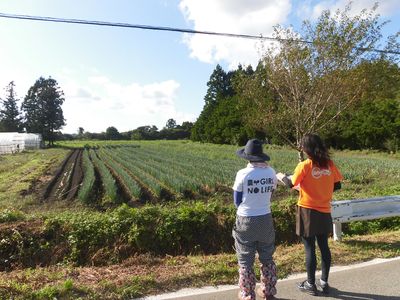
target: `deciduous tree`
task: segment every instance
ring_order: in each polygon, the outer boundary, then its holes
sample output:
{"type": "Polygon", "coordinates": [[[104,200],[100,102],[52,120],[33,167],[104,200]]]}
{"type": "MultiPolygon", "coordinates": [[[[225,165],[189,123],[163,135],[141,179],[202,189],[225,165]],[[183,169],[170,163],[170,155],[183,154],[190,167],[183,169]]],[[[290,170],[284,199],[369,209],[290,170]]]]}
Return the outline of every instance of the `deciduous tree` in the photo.
{"type": "Polygon", "coordinates": [[[78,130],[78,135],[81,139],[83,136],[85,131],[83,127],[79,127],[78,130]]]}
{"type": "MultiPolygon", "coordinates": [[[[365,73],[361,72],[357,66],[366,60],[370,61],[380,58],[383,54],[377,54],[369,50],[376,48],[382,37],[381,30],[384,23],[379,22],[375,6],[370,10],[364,10],[359,14],[354,16],[350,14],[351,6],[350,4],[343,10],[339,10],[333,13],[325,10],[315,23],[307,21],[303,23],[302,32],[296,32],[291,28],[276,27],[274,35],[278,42],[273,46],[266,47],[262,62],[266,69],[265,77],[258,81],[259,85],[251,84],[244,86],[244,98],[251,102],[253,107],[252,121],[274,128],[279,134],[283,138],[294,147],[299,150],[299,158],[303,159],[303,154],[300,148],[301,139],[305,134],[319,131],[326,126],[361,97],[365,81],[365,73]],[[271,88],[276,98],[272,100],[265,97],[261,99],[256,97],[266,86],[271,88]]],[[[392,46],[399,46],[393,41],[392,46]]]]}
{"type": "Polygon", "coordinates": [[[113,126],[111,126],[106,129],[105,136],[107,140],[116,140],[120,139],[120,134],[117,128],[113,126]]]}
{"type": "Polygon", "coordinates": [[[171,118],[172,119],[168,119],[168,122],[167,120],[165,128],[168,129],[172,129],[176,128],[177,125],[175,120],[171,118]]]}

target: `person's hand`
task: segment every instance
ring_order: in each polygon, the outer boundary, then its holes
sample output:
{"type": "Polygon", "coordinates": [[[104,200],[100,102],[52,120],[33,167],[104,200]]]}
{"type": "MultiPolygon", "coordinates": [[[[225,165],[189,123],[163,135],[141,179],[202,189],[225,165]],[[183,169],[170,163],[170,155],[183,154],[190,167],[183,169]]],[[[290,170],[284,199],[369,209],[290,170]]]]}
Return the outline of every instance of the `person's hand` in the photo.
{"type": "Polygon", "coordinates": [[[295,185],[297,186],[293,186],[292,189],[299,191],[300,191],[300,185],[295,185]]]}
{"type": "Polygon", "coordinates": [[[276,174],[277,179],[280,181],[282,181],[285,176],[286,178],[286,174],[280,172],[276,174]]]}
{"type": "MultiPolygon", "coordinates": [[[[293,187],[291,179],[292,175],[288,176],[287,174],[279,172],[279,173],[276,174],[276,176],[280,183],[281,183],[288,187],[292,188],[293,187]]],[[[298,187],[294,187],[294,188],[298,190],[298,187]]]]}

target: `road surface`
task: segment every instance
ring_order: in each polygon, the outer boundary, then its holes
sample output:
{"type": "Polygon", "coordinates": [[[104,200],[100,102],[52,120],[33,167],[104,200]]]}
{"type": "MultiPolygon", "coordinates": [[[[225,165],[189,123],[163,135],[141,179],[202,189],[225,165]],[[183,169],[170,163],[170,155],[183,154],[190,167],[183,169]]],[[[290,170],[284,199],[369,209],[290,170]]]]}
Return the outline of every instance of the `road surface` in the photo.
{"type": "MultiPolygon", "coordinates": [[[[317,296],[311,296],[298,291],[295,284],[306,279],[306,274],[300,274],[278,281],[277,288],[278,292],[276,297],[281,300],[297,300],[306,299],[317,300],[321,298],[324,300],[333,299],[356,300],[400,300],[400,257],[390,259],[376,259],[372,261],[364,263],[342,267],[332,267],[329,282],[331,286],[331,292],[327,297],[321,293],[317,296]]],[[[233,300],[237,299],[238,290],[236,286],[229,286],[207,287],[199,289],[185,289],[177,292],[141,298],[143,300],[233,300]]],[[[317,279],[319,274],[317,272],[317,279]]]]}

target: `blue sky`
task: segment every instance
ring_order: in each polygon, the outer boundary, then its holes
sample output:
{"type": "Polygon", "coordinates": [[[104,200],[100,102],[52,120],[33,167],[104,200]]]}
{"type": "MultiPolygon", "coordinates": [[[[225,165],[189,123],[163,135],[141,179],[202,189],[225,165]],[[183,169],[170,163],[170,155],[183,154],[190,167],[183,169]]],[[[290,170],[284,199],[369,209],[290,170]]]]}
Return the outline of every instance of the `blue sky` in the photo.
{"type": "MultiPolygon", "coordinates": [[[[104,131],[109,126],[114,126],[120,131],[125,131],[145,125],[156,125],[160,130],[169,118],[174,118],[179,125],[184,121],[195,121],[202,109],[209,77],[218,62],[226,71],[240,64],[255,64],[260,56],[259,43],[253,40],[180,34],[173,32],[153,31],[123,28],[40,22],[0,18],[0,97],[4,96],[3,88],[13,79],[16,85],[18,98],[22,99],[39,76],[55,78],[65,94],[64,113],[67,124],[61,131],[71,133],[77,132],[78,127],[83,127],[86,131],[97,132],[104,131]]],[[[0,13],[33,15],[172,27],[200,30],[270,36],[274,24],[299,26],[302,19],[315,19],[323,9],[343,8],[346,1],[234,0],[86,0],[80,1],[52,0],[0,0],[0,13]]],[[[381,0],[379,11],[382,18],[392,20],[385,28],[385,34],[393,34],[400,29],[400,0],[381,0]]],[[[353,9],[355,14],[363,8],[371,8],[375,0],[354,0],[353,9]]]]}

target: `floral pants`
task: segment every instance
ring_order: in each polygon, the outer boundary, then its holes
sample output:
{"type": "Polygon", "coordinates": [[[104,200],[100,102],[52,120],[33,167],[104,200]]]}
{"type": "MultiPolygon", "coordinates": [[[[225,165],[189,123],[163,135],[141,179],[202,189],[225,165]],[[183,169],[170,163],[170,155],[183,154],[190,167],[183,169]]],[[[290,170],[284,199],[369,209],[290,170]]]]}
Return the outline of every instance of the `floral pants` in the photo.
{"type": "MultiPolygon", "coordinates": [[[[239,270],[239,286],[240,290],[239,295],[239,299],[244,300],[255,300],[256,298],[255,290],[256,284],[256,277],[253,269],[248,269],[241,267],[239,270]]],[[[277,280],[276,271],[276,266],[274,262],[272,262],[269,264],[260,266],[261,275],[260,282],[261,282],[260,287],[261,293],[266,297],[277,294],[276,287],[277,280]]]]}
{"type": "Polygon", "coordinates": [[[261,263],[260,269],[261,277],[261,290],[264,296],[275,295],[277,278],[276,273],[276,267],[272,256],[275,250],[274,241],[275,243],[275,233],[271,214],[249,217],[237,216],[234,228],[232,234],[235,240],[235,247],[239,265],[239,283],[240,293],[239,298],[245,300],[255,300],[255,293],[256,279],[253,267],[256,253],[258,253],[259,259],[261,263]]]}

